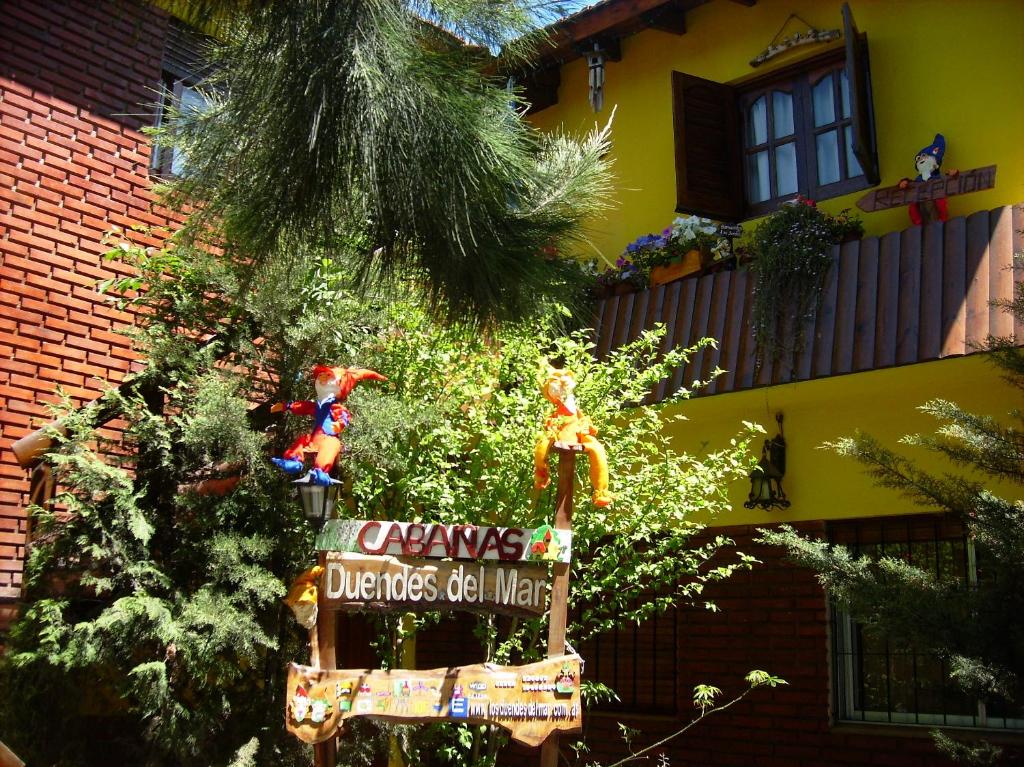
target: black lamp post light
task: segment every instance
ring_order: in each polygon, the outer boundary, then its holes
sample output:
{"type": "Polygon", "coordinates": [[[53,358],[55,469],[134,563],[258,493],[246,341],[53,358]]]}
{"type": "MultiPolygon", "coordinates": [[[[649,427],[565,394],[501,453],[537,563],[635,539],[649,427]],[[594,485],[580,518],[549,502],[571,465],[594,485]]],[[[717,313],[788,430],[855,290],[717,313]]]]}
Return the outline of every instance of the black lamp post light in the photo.
{"type": "Polygon", "coordinates": [[[333,517],[339,491],[340,481],[332,477],[329,485],[316,484],[310,481],[307,473],[306,477],[296,481],[305,518],[313,528],[314,533],[319,533],[327,520],[333,517]]]}
{"type": "Polygon", "coordinates": [[[780,431],[775,437],[764,442],[761,459],[750,474],[751,488],[748,499],[743,505],[749,509],[759,507],[765,510],[789,508],[790,504],[782,487],[782,479],[785,473],[785,461],[786,445],[782,431],[783,415],[780,411],[775,417],[780,431]]]}

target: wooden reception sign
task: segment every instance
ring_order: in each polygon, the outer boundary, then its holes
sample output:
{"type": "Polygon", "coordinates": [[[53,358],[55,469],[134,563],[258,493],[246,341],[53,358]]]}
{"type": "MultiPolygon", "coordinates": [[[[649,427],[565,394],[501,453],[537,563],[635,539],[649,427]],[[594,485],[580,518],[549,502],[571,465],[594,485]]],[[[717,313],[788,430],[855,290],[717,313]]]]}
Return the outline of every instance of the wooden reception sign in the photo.
{"type": "Polygon", "coordinates": [[[574,733],[581,731],[582,719],[579,685],[580,660],[578,655],[564,655],[521,666],[501,666],[485,664],[427,670],[346,670],[322,669],[290,664],[285,714],[287,729],[306,743],[317,744],[332,737],[343,720],[357,716],[366,716],[404,724],[442,720],[478,724],[495,724],[509,731],[512,739],[529,746],[537,746],[552,732],[574,733]]]}
{"type": "Polygon", "coordinates": [[[994,188],[997,165],[990,166],[964,171],[954,176],[942,176],[928,181],[916,182],[912,181],[903,189],[899,185],[881,188],[871,191],[857,201],[857,207],[866,212],[873,212],[915,203],[930,201],[952,196],[994,188]]]}
{"type": "Polygon", "coordinates": [[[535,529],[417,523],[333,519],[327,522],[315,541],[319,551],[339,551],[367,554],[452,559],[518,561],[547,561],[570,562],[572,531],[555,529],[547,525],[535,529]]]}
{"type": "Polygon", "coordinates": [[[415,611],[455,609],[533,616],[542,615],[546,609],[548,572],[546,566],[496,563],[436,562],[391,556],[328,552],[322,586],[323,607],[327,609],[389,611],[415,611]]]}

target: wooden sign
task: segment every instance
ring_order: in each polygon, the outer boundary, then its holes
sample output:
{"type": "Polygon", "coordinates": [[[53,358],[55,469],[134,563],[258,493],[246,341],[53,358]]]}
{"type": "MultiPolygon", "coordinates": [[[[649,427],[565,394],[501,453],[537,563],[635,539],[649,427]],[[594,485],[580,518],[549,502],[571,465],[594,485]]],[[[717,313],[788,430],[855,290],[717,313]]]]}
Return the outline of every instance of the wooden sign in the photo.
{"type": "Polygon", "coordinates": [[[475,560],[528,561],[555,561],[569,563],[571,553],[571,531],[557,530],[547,525],[534,529],[380,521],[344,520],[334,519],[327,522],[315,541],[319,551],[339,551],[378,555],[475,560]]]}
{"type": "Polygon", "coordinates": [[[399,557],[330,552],[327,556],[323,584],[323,605],[326,609],[387,611],[468,610],[531,616],[542,615],[547,607],[548,567],[532,565],[455,562],[426,562],[422,560],[399,557]]]}
{"type": "Polygon", "coordinates": [[[997,165],[990,166],[964,171],[955,176],[943,176],[923,182],[911,182],[904,188],[893,186],[876,189],[859,199],[856,204],[864,212],[873,212],[908,205],[912,203],[930,201],[952,196],[994,188],[997,165]]]}
{"type": "Polygon", "coordinates": [[[427,670],[349,670],[319,669],[291,663],[288,676],[285,715],[287,729],[306,743],[315,744],[331,738],[346,718],[365,716],[405,724],[443,720],[476,724],[494,724],[508,730],[513,740],[529,746],[538,746],[552,732],[578,733],[582,726],[580,694],[580,660],[578,655],[564,655],[521,666],[501,666],[485,664],[427,670]]]}

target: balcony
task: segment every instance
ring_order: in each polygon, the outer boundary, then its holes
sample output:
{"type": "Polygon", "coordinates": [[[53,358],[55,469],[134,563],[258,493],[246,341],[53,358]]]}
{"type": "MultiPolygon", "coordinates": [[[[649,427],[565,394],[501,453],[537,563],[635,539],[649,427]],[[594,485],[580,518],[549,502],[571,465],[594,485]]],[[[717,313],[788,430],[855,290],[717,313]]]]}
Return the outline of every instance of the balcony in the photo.
{"type": "Polygon", "coordinates": [[[1024,203],[842,244],[833,249],[833,265],[826,278],[819,311],[805,326],[805,349],[794,356],[756,368],[750,316],[753,281],[747,270],[727,271],[600,300],[596,306],[594,340],[599,359],[658,323],[667,326],[662,349],[690,345],[706,335],[718,339],[719,349],[704,349],[658,385],[648,402],[660,402],[694,379],[705,379],[716,366],[727,371],[696,394],[705,396],[972,354],[988,336],[1024,336],[1022,322],[989,302],[1012,299],[1014,282],[1024,279],[1024,265],[1015,263],[1013,255],[1024,247],[1024,203]]]}

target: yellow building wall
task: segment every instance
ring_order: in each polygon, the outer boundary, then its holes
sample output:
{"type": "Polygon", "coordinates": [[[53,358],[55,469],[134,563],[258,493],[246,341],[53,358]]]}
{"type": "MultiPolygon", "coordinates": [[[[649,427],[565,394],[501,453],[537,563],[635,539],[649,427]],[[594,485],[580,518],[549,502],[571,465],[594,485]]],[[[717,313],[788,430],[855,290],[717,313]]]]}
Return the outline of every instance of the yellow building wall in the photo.
{"type": "MultiPolygon", "coordinates": [[[[1009,411],[1020,406],[1020,392],[1004,381],[995,367],[981,355],[970,356],[692,399],[669,406],[668,413],[683,413],[689,420],[669,427],[678,447],[695,455],[722,448],[738,431],[743,420],[761,423],[770,438],[776,434],[775,413],[783,412],[788,464],[782,486],[793,505],[787,510],[746,509],[742,506],[750,489],[749,482],[736,482],[731,488],[732,511],[708,522],[714,525],[737,525],[809,520],[850,518],[927,512],[892,490],[875,487],[860,463],[820,447],[822,443],[853,435],[858,429],[913,460],[923,469],[939,474],[957,469],[929,451],[898,444],[901,437],[910,433],[932,434],[940,423],[915,408],[934,398],[953,400],[968,411],[1005,420],[1009,411]]],[[[1009,498],[1020,498],[1020,487],[998,485],[986,480],[987,486],[1009,498]]],[[[759,455],[760,441],[753,448],[759,455]]]]}
{"type": "MultiPolygon", "coordinates": [[[[850,0],[857,27],[868,36],[878,152],[883,187],[915,175],[914,155],[941,131],[947,138],[944,168],[966,169],[998,163],[996,189],[952,198],[949,207],[952,216],[1024,201],[1024,1],[1012,0],[850,0]]],[[[766,47],[792,12],[819,28],[842,28],[841,0],[761,0],[751,8],[728,0],[713,0],[686,14],[688,33],[678,36],[649,29],[622,40],[622,61],[606,64],[605,109],[596,115],[589,106],[586,63],[578,58],[563,67],[558,104],[532,115],[536,125],[548,131],[561,127],[573,134],[606,122],[615,106],[612,153],[617,177],[616,209],[590,223],[592,251],[582,255],[612,262],[636,236],[661,230],[676,216],[671,74],[673,70],[731,84],[821,51],[822,45],[804,45],[754,70],[748,63],[766,47]]],[[[881,234],[910,226],[905,208],[862,215],[868,234],[881,234]]],[[[866,190],[824,202],[821,207],[831,212],[853,207],[866,190]]],[[[792,20],[785,33],[803,28],[792,20]]]]}

